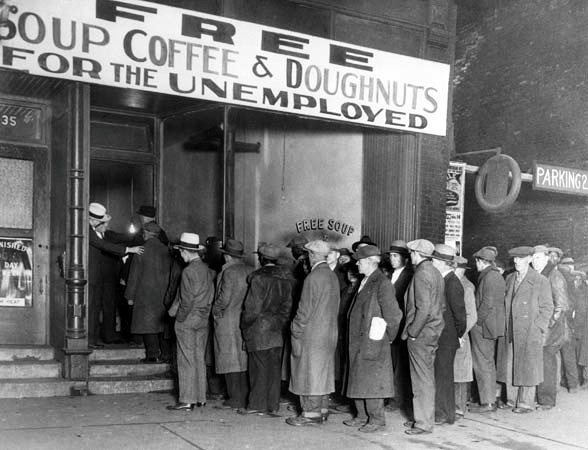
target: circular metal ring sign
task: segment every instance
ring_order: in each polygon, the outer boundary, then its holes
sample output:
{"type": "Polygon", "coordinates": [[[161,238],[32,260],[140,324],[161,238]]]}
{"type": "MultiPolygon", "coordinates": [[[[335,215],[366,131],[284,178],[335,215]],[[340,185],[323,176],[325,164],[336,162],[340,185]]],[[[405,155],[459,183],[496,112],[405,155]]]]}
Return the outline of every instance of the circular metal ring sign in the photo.
{"type": "Polygon", "coordinates": [[[515,160],[511,156],[500,154],[492,157],[485,162],[479,169],[475,182],[475,196],[480,206],[486,211],[494,213],[503,212],[511,206],[516,200],[520,191],[522,181],[520,168],[515,160]]]}

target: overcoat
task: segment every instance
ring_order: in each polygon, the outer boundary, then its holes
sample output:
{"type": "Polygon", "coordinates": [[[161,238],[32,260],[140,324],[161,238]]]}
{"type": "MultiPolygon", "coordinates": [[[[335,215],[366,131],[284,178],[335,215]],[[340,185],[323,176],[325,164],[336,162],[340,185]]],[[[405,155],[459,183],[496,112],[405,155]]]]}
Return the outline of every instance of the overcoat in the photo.
{"type": "Polygon", "coordinates": [[[300,300],[296,314],[291,324],[291,364],[290,391],[298,395],[325,395],[334,391],[335,355],[338,334],[337,327],[337,320],[340,298],[340,288],[337,276],[324,260],[314,265],[304,281],[300,300]]]}
{"type": "MultiPolygon", "coordinates": [[[[517,290],[515,286],[517,272],[513,272],[507,277],[506,284],[505,310],[506,314],[506,330],[505,339],[500,339],[499,344],[508,345],[508,341],[512,338],[513,348],[513,372],[512,381],[514,386],[534,386],[540,384],[543,380],[543,341],[553,310],[553,304],[550,284],[547,279],[530,267],[517,290]]],[[[497,359],[497,381],[506,382],[506,359],[500,355],[497,359]]],[[[506,353],[505,349],[501,349],[502,354],[506,353]]]]}
{"type": "Polygon", "coordinates": [[[482,334],[485,339],[496,339],[504,335],[505,329],[505,305],[504,301],[506,288],[504,278],[493,266],[489,266],[480,272],[478,279],[478,287],[476,291],[477,323],[482,329],[482,334]]]}
{"type": "Polygon", "coordinates": [[[445,293],[446,307],[443,313],[444,323],[444,328],[439,338],[438,345],[446,347],[459,348],[459,339],[464,333],[466,329],[466,313],[464,301],[464,291],[461,283],[453,271],[449,271],[444,277],[445,293]]]}
{"type": "Polygon", "coordinates": [[[225,264],[217,278],[217,290],[212,310],[214,321],[214,352],[216,372],[220,374],[225,373],[242,372],[247,370],[247,354],[243,347],[243,341],[240,326],[240,318],[243,304],[247,291],[247,277],[253,271],[252,267],[246,264],[240,259],[234,259],[230,262],[225,264]]]}
{"type": "Polygon", "coordinates": [[[348,317],[348,338],[349,356],[346,395],[350,398],[386,398],[394,396],[394,383],[390,344],[397,334],[402,315],[395,297],[394,288],[390,281],[380,270],[376,270],[368,277],[363,286],[356,295],[351,304],[348,317]],[[373,317],[381,317],[387,322],[386,333],[383,339],[377,341],[369,339],[369,331],[373,317]]]}
{"type": "Polygon", "coordinates": [[[460,278],[464,292],[464,300],[466,312],[466,330],[462,337],[461,345],[456,352],[454,362],[454,382],[469,382],[473,381],[473,366],[470,341],[469,336],[469,332],[476,322],[477,318],[475,294],[475,286],[464,276],[460,278]]]}
{"type": "Polygon", "coordinates": [[[566,280],[562,274],[555,265],[548,263],[542,271],[541,274],[549,280],[551,286],[554,310],[549,322],[544,344],[546,346],[560,346],[570,338],[570,334],[566,316],[566,313],[570,304],[566,280]]]}
{"type": "Polygon", "coordinates": [[[240,324],[247,351],[249,352],[265,350],[278,347],[282,347],[284,342],[283,338],[284,328],[290,318],[293,300],[293,291],[296,281],[292,275],[290,269],[284,266],[268,264],[251,273],[248,277],[249,288],[244,303],[240,324]]]}
{"type": "Polygon", "coordinates": [[[155,237],[145,241],[143,254],[136,254],[132,262],[125,291],[125,298],[134,301],[131,328],[132,334],[151,334],[163,332],[164,328],[166,313],[164,298],[167,288],[171,259],[167,246],[155,237]]]}

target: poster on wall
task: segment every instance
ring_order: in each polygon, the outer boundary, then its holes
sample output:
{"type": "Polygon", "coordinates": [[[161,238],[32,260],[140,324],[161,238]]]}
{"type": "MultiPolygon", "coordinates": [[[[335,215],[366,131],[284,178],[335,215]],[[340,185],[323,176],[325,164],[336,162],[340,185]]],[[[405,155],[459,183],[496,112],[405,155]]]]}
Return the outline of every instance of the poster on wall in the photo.
{"type": "Polygon", "coordinates": [[[0,237],[0,263],[1,267],[0,280],[0,306],[19,307],[32,307],[32,240],[24,238],[8,238],[0,237]]]}
{"type": "Polygon", "coordinates": [[[450,162],[447,172],[446,193],[446,211],[445,234],[445,243],[454,246],[457,251],[460,256],[462,252],[463,226],[464,202],[465,186],[465,178],[466,174],[465,170],[466,164],[462,163],[450,162]]]}

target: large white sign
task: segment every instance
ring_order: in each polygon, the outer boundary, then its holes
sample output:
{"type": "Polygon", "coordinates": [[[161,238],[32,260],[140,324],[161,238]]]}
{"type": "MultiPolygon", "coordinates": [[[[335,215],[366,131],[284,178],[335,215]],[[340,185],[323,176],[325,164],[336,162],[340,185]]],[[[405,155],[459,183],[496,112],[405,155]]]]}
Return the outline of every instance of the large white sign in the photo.
{"type": "Polygon", "coordinates": [[[445,136],[450,65],[390,53],[280,29],[138,0],[10,0],[18,11],[9,16],[9,22],[0,28],[0,67],[25,71],[38,75],[183,96],[365,125],[445,136]]]}

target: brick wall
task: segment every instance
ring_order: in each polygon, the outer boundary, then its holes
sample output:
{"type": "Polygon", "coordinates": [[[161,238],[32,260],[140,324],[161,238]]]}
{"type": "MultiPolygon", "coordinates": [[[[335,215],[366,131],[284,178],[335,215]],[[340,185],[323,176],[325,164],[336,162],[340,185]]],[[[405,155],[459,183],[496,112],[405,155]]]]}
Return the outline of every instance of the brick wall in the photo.
{"type": "MultiPolygon", "coordinates": [[[[458,25],[454,82],[454,136],[456,153],[461,153],[497,147],[517,160],[523,172],[530,172],[533,160],[574,168],[588,169],[588,134],[587,119],[588,81],[586,77],[588,66],[588,3],[580,0],[559,0],[543,1],[517,0],[509,2],[496,1],[491,8],[488,1],[475,15],[467,8],[461,17],[458,5],[458,25]]],[[[508,212],[496,215],[483,212],[474,201],[473,183],[468,184],[465,222],[464,250],[467,255],[484,244],[494,244],[503,251],[514,245],[548,242],[566,249],[576,258],[588,254],[587,226],[588,204],[585,197],[544,193],[532,190],[529,183],[524,183],[518,200],[508,212]]]]}

